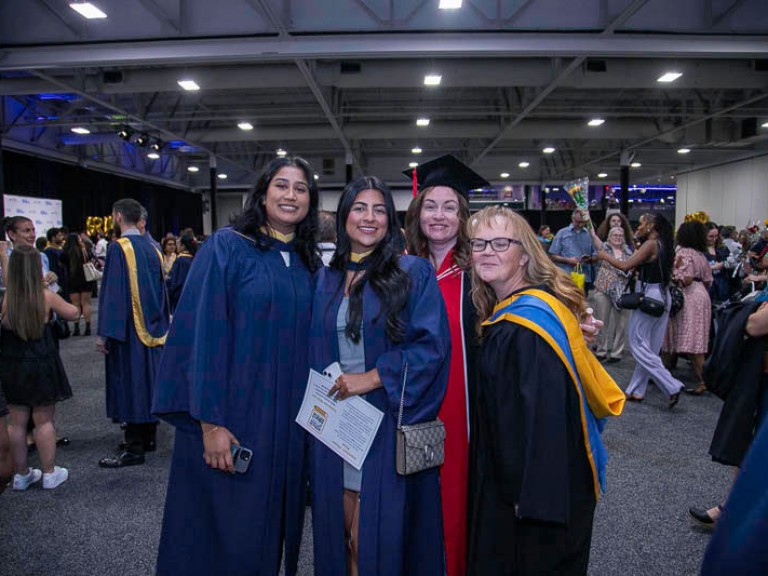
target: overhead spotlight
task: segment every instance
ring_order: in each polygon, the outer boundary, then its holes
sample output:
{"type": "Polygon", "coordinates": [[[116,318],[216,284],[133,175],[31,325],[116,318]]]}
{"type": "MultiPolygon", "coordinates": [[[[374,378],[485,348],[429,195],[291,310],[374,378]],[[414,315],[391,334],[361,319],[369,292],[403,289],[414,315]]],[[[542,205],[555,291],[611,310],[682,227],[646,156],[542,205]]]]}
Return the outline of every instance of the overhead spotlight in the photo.
{"type": "Polygon", "coordinates": [[[541,151],[545,154],[551,154],[555,152],[557,150],[553,147],[546,147],[541,151]]]}
{"type": "Polygon", "coordinates": [[[588,121],[588,126],[592,127],[596,127],[601,125],[605,123],[605,119],[601,118],[595,118],[588,121]]]}
{"type": "Polygon", "coordinates": [[[416,125],[420,127],[424,127],[429,126],[430,122],[430,118],[418,118],[416,121],[416,125]]]}
{"type": "Polygon", "coordinates": [[[442,10],[451,10],[458,9],[462,7],[462,0],[440,0],[438,8],[442,10]]]}
{"type": "Polygon", "coordinates": [[[500,177],[504,179],[509,178],[510,174],[506,172],[502,172],[500,175],[500,177]]]}
{"type": "Polygon", "coordinates": [[[199,172],[199,167],[195,166],[188,166],[187,170],[192,173],[196,173],[199,172]]]}
{"type": "Polygon", "coordinates": [[[146,147],[149,143],[149,137],[147,133],[141,133],[136,139],[136,144],[142,147],[146,147]]]}
{"type": "Polygon", "coordinates": [[[632,162],[630,165],[630,167],[634,168],[638,168],[642,166],[643,165],[639,162],[632,162]]]}
{"type": "Polygon", "coordinates": [[[160,151],[163,145],[162,141],[156,138],[155,138],[151,140],[150,139],[148,147],[152,150],[156,152],[160,151]]]}
{"type": "Polygon", "coordinates": [[[238,128],[244,131],[249,131],[253,130],[253,126],[250,122],[244,121],[237,124],[238,128]]]}
{"type": "Polygon", "coordinates": [[[761,125],[762,128],[768,128],[768,122],[766,122],[761,125]]]}
{"type": "Polygon", "coordinates": [[[228,175],[225,173],[221,173],[216,176],[220,179],[223,180],[224,180],[228,178],[228,175]]]}
{"type": "Polygon", "coordinates": [[[123,127],[117,133],[120,139],[127,141],[129,141],[133,133],[129,128],[125,127],[123,127]]]}
{"type": "Polygon", "coordinates": [[[598,178],[605,178],[609,175],[607,173],[603,172],[597,174],[598,178]]]}
{"type": "Polygon", "coordinates": [[[90,134],[90,130],[84,127],[77,126],[71,128],[71,132],[82,135],[85,135],[90,134]]]}
{"type": "Polygon", "coordinates": [[[156,152],[151,152],[147,154],[147,158],[153,160],[159,159],[160,157],[160,155],[156,152]]]}
{"type": "Polygon", "coordinates": [[[681,148],[677,150],[678,155],[679,154],[687,154],[691,152],[692,151],[688,148],[681,148]]]}
{"type": "Polygon", "coordinates": [[[318,174],[314,174],[314,178],[315,180],[319,180],[320,176],[318,174]]]}
{"type": "Polygon", "coordinates": [[[521,168],[526,168],[530,166],[530,163],[526,161],[522,161],[517,165],[521,168]]]}
{"type": "Polygon", "coordinates": [[[420,154],[422,153],[422,149],[420,147],[416,146],[417,147],[412,148],[411,152],[414,154],[420,154]]]}
{"type": "Polygon", "coordinates": [[[196,91],[200,90],[200,86],[192,79],[182,79],[177,81],[177,84],[183,89],[187,91],[196,91]]]}
{"type": "Polygon", "coordinates": [[[675,71],[671,71],[664,74],[657,79],[657,82],[664,83],[669,83],[673,82],[682,76],[683,74],[675,71]]]}
{"type": "Polygon", "coordinates": [[[414,168],[418,167],[419,163],[417,162],[413,162],[409,163],[409,165],[410,168],[414,168]]]}
{"type": "Polygon", "coordinates": [[[437,86],[441,84],[442,76],[439,74],[429,74],[424,77],[424,86],[437,86]]]}
{"type": "Polygon", "coordinates": [[[281,158],[287,156],[287,151],[281,148],[280,148],[276,150],[276,152],[277,156],[281,158]]]}

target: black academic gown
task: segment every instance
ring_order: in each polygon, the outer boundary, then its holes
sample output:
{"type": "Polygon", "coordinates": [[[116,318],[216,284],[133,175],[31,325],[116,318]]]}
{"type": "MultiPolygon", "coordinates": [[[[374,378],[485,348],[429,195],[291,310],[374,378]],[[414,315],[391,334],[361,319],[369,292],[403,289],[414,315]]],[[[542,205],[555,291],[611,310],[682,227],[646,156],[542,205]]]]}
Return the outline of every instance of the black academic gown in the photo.
{"type": "Polygon", "coordinates": [[[468,574],[475,576],[514,575],[569,575],[586,574],[587,570],[595,505],[594,484],[583,437],[577,392],[563,364],[550,346],[534,332],[519,325],[504,321],[486,328],[482,347],[476,411],[470,448],[469,556],[468,574]]]}

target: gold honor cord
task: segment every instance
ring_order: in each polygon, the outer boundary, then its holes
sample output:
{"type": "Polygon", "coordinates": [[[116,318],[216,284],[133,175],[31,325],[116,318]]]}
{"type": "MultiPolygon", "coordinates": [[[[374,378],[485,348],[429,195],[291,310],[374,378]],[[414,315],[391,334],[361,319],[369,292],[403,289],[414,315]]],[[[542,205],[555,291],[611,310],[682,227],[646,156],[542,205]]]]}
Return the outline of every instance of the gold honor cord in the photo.
{"type": "MultiPolygon", "coordinates": [[[[159,337],[155,337],[149,334],[145,322],[140,298],[136,259],[134,250],[129,238],[120,238],[117,241],[125,255],[128,267],[133,319],[136,332],[142,344],[147,347],[156,347],[164,345],[167,337],[167,332],[159,337]]],[[[162,256],[156,248],[155,249],[160,260],[161,270],[163,262],[162,256]]]]}

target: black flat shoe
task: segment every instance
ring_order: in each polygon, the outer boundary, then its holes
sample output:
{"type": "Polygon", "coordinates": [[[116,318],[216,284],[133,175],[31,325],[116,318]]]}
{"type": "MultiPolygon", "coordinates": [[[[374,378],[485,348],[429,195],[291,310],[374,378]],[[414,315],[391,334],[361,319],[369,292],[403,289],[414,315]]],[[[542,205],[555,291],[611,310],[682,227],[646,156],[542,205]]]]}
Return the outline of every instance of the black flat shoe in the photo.
{"type": "MultiPolygon", "coordinates": [[[[714,530],[717,521],[709,515],[707,510],[690,507],[688,513],[690,520],[696,525],[707,530],[714,530]]],[[[718,508],[723,509],[719,505],[718,508]]]]}
{"type": "Polygon", "coordinates": [[[119,452],[113,455],[102,458],[98,463],[100,467],[107,468],[120,468],[130,466],[145,464],[145,458],[143,454],[137,454],[124,450],[126,451],[119,452]]]}
{"type": "Polygon", "coordinates": [[[668,403],[668,407],[670,411],[671,410],[676,406],[679,401],[681,394],[680,390],[678,392],[670,396],[668,403]]]}

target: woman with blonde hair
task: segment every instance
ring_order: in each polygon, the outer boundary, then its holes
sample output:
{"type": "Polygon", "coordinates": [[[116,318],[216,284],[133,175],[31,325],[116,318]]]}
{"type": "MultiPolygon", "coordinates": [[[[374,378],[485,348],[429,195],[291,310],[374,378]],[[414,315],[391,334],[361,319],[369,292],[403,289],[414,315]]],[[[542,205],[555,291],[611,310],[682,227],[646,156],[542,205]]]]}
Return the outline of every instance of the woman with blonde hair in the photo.
{"type": "Polygon", "coordinates": [[[24,490],[42,478],[45,490],[55,488],[69,477],[67,469],[55,466],[56,436],[54,425],[55,403],[71,397],[72,393],[55,344],[49,321],[53,312],[66,320],[75,320],[79,315],[78,309],[44,287],[40,270],[40,255],[36,249],[23,245],[16,248],[9,257],[6,295],[2,305],[2,330],[0,346],[0,361],[3,367],[2,388],[8,404],[11,420],[9,431],[11,451],[14,467],[13,490],[24,490]],[[34,435],[43,470],[28,468],[26,431],[30,413],[35,424],[34,435]]]}
{"type": "Polygon", "coordinates": [[[476,434],[471,444],[469,542],[468,575],[524,574],[587,574],[595,502],[604,483],[607,454],[600,438],[603,417],[621,414],[625,396],[588,349],[578,323],[587,316],[586,299],[567,274],[550,261],[526,220],[506,207],[490,206],[471,217],[468,226],[473,264],[473,298],[477,311],[481,345],[476,434]]]}

